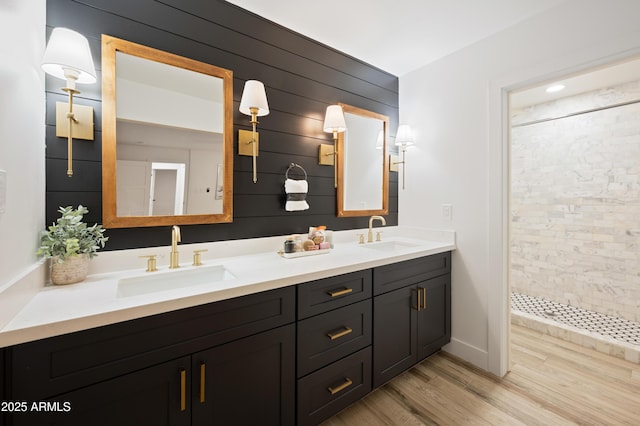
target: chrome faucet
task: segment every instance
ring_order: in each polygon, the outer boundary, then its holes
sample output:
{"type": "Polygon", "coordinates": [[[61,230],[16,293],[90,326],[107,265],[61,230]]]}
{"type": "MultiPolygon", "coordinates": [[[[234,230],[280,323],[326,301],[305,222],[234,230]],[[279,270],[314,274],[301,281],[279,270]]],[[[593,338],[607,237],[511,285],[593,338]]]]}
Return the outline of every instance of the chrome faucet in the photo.
{"type": "Polygon", "coordinates": [[[179,267],[179,253],[177,249],[178,242],[182,241],[181,240],[180,228],[176,224],[172,228],[172,249],[170,255],[170,263],[169,268],[174,269],[179,267]]]}
{"type": "Polygon", "coordinates": [[[386,226],[386,220],[381,216],[380,216],[375,215],[370,217],[369,222],[368,238],[368,242],[373,242],[373,233],[372,228],[374,219],[375,220],[379,220],[381,221],[383,226],[386,226]]]}

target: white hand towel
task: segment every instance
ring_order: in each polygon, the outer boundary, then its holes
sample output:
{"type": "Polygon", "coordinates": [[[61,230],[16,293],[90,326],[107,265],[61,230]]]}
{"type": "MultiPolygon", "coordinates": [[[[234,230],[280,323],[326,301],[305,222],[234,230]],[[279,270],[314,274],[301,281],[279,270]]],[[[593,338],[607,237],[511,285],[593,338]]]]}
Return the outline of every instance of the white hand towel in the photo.
{"type": "Polygon", "coordinates": [[[287,195],[287,199],[285,207],[285,211],[300,211],[309,209],[309,205],[305,199],[308,191],[308,184],[306,180],[299,180],[285,179],[285,192],[287,195]]]}

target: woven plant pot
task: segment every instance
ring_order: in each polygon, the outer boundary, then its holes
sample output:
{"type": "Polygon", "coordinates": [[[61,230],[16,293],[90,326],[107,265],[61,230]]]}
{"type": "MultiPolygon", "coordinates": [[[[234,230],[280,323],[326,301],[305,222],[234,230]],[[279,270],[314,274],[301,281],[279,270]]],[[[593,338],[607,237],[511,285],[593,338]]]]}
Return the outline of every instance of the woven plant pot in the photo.
{"type": "Polygon", "coordinates": [[[57,263],[57,257],[53,257],[51,261],[51,280],[53,284],[62,285],[75,283],[83,281],[88,276],[90,258],[88,254],[84,253],[77,256],[68,257],[63,263],[57,263]]]}

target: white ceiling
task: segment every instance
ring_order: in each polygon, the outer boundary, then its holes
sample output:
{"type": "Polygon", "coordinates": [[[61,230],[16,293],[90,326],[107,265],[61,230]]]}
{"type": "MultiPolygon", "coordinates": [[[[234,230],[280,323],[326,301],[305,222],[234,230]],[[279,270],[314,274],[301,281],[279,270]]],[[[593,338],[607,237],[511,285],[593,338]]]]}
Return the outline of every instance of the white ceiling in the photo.
{"type": "Polygon", "coordinates": [[[517,91],[510,94],[510,107],[513,109],[520,109],[529,106],[552,101],[556,99],[605,88],[633,81],[637,81],[640,77],[640,59],[634,58],[622,62],[611,64],[582,72],[576,75],[570,75],[540,84],[533,87],[517,91]],[[553,93],[547,93],[546,88],[555,84],[561,84],[566,87],[564,90],[553,93]]]}
{"type": "Polygon", "coordinates": [[[245,9],[393,74],[400,76],[454,52],[562,3],[567,0],[321,0],[226,0],[245,9]]]}

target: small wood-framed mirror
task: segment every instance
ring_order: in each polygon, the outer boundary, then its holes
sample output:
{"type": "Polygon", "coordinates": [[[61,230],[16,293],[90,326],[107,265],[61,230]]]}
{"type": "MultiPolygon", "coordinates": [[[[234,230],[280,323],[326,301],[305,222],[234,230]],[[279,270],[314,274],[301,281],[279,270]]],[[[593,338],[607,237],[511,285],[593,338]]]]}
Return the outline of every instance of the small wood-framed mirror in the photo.
{"type": "Polygon", "coordinates": [[[347,130],[338,136],[338,176],[337,199],[337,217],[381,215],[388,215],[389,171],[388,140],[389,117],[384,115],[356,107],[340,103],[343,109],[347,130]]]}
{"type": "Polygon", "coordinates": [[[233,76],[232,71],[106,35],[102,35],[102,117],[103,135],[102,140],[103,222],[104,228],[118,228],[231,222],[233,218],[232,200],[233,188],[233,76]]]}

